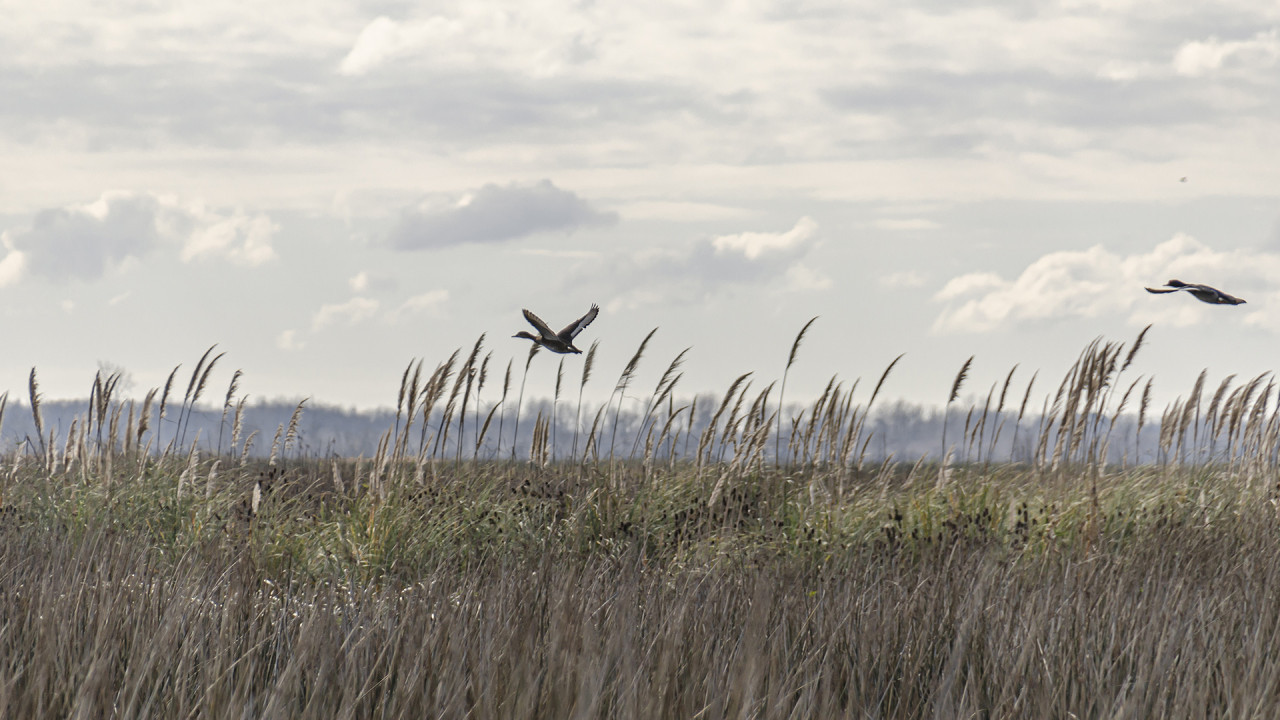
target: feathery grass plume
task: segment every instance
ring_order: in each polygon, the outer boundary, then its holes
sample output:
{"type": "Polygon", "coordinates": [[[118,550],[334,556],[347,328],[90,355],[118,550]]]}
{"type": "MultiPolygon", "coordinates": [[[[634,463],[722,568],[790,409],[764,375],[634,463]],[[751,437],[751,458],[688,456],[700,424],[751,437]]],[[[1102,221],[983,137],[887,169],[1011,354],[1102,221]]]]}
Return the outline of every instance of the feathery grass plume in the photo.
{"type": "Polygon", "coordinates": [[[40,449],[42,458],[47,453],[47,449],[44,437],[44,423],[40,407],[41,401],[41,396],[38,389],[38,385],[36,373],[34,366],[29,373],[29,397],[34,426],[38,437],[40,441],[40,449]]]}
{"type": "Polygon", "coordinates": [[[991,402],[994,397],[996,385],[994,382],[990,389],[983,408],[979,421],[975,424],[974,429],[969,442],[969,449],[966,454],[966,458],[971,452],[976,438],[978,450],[978,455],[977,462],[981,462],[981,456],[986,424],[991,406],[991,402]]]}
{"type": "Polygon", "coordinates": [[[420,399],[419,386],[421,381],[422,359],[417,359],[409,362],[402,377],[397,397],[396,412],[394,424],[395,436],[395,443],[393,452],[397,459],[402,458],[406,452],[417,408],[417,403],[420,399]],[[405,419],[405,425],[401,428],[402,414],[405,419]]]}
{"type": "Polygon", "coordinates": [[[676,420],[689,406],[685,405],[675,410],[673,403],[669,400],[667,418],[658,437],[657,444],[659,453],[661,453],[661,447],[664,439],[671,437],[668,449],[668,459],[674,459],[674,447],[675,437],[669,436],[676,420]]]}
{"type": "Polygon", "coordinates": [[[647,403],[641,418],[641,422],[636,434],[630,454],[634,456],[638,447],[639,440],[649,422],[653,412],[661,405],[664,389],[677,373],[683,362],[685,356],[691,348],[685,348],[675,357],[661,377],[647,403]]]}
{"type": "Polygon", "coordinates": [[[1241,425],[1241,421],[1245,414],[1245,410],[1249,407],[1252,397],[1257,391],[1263,380],[1267,377],[1267,372],[1251,380],[1245,387],[1245,391],[1240,396],[1237,402],[1232,409],[1232,415],[1228,433],[1229,447],[1233,447],[1235,440],[1239,438],[1239,432],[1241,425]]]}
{"type": "Polygon", "coordinates": [[[1146,383],[1139,406],[1139,411],[1135,436],[1135,462],[1141,464],[1141,434],[1150,404],[1152,386],[1154,378],[1149,378],[1146,383]]]}
{"type": "Polygon", "coordinates": [[[287,453],[290,447],[297,439],[299,423],[303,410],[305,404],[309,398],[303,398],[296,406],[290,418],[284,440],[282,454],[287,453]]]}
{"type": "Polygon", "coordinates": [[[0,396],[0,430],[2,432],[4,416],[10,392],[6,391],[0,396]]]}
{"type": "Polygon", "coordinates": [[[244,410],[248,395],[240,397],[239,401],[236,403],[236,407],[232,421],[232,431],[229,452],[234,453],[234,448],[238,443],[241,435],[244,410]]]}
{"type": "Polygon", "coordinates": [[[513,363],[513,359],[509,359],[504,378],[501,399],[496,407],[501,407],[501,413],[498,417],[499,421],[498,436],[498,445],[494,456],[501,456],[506,413],[506,402],[508,397],[511,381],[513,363]]]}
{"type": "Polygon", "coordinates": [[[1166,465],[1169,465],[1170,453],[1177,428],[1176,420],[1180,417],[1183,403],[1179,398],[1166,408],[1161,417],[1159,444],[1160,455],[1166,465]]]}
{"type": "Polygon", "coordinates": [[[1206,429],[1210,434],[1209,461],[1213,459],[1219,425],[1218,420],[1222,399],[1227,389],[1236,376],[1234,373],[1224,378],[1213,395],[1206,414],[1206,429]]]}
{"type": "Polygon", "coordinates": [[[164,386],[157,415],[157,425],[155,434],[156,446],[163,455],[167,455],[167,448],[162,447],[162,437],[163,423],[167,414],[167,403],[176,374],[182,365],[177,365],[170,373],[164,386]]]}
{"type": "Polygon", "coordinates": [[[1095,339],[1081,352],[1069,373],[1070,383],[1059,422],[1058,433],[1052,459],[1051,468],[1056,471],[1064,460],[1070,461],[1073,448],[1079,441],[1077,430],[1081,420],[1077,414],[1094,378],[1092,368],[1097,361],[1098,347],[1101,339],[1095,339]]]}
{"type": "MultiPolygon", "coordinates": [[[[474,424],[477,430],[480,426],[481,400],[481,394],[488,379],[488,368],[493,352],[491,349],[485,356],[481,362],[479,371],[476,380],[474,411],[475,415],[474,420],[474,424]]],[[[473,451],[473,456],[479,451],[473,451]]]]}
{"type": "Polygon", "coordinates": [[[143,400],[138,420],[134,434],[134,444],[141,450],[143,446],[142,439],[143,435],[149,428],[151,408],[158,390],[152,387],[146,394],[143,400]]]}
{"type": "MultiPolygon", "coordinates": [[[[430,416],[434,408],[443,395],[444,390],[453,374],[453,368],[462,349],[458,348],[454,350],[446,361],[437,366],[428,380],[424,390],[421,405],[422,420],[418,452],[420,460],[426,457],[429,445],[433,444],[435,438],[428,439],[428,433],[430,425],[430,416]]],[[[437,438],[441,427],[438,423],[436,436],[437,438]]]]}
{"type": "Polygon", "coordinates": [[[945,466],[948,453],[946,443],[947,428],[949,416],[949,410],[950,406],[957,398],[970,369],[975,356],[971,355],[963,364],[954,380],[949,394],[949,398],[944,409],[944,415],[942,433],[942,452],[941,456],[943,460],[942,464],[945,466]]]}
{"type": "Polygon", "coordinates": [[[476,365],[486,334],[482,333],[477,340],[464,366],[463,372],[459,376],[459,380],[465,380],[465,388],[462,400],[462,408],[458,415],[458,437],[456,443],[456,461],[461,462],[463,445],[465,438],[465,419],[472,388],[478,372],[476,365]]]}
{"type": "MultiPolygon", "coordinates": [[[[118,429],[121,413],[124,406],[120,403],[116,403],[110,413],[110,417],[108,426],[109,430],[106,447],[107,458],[109,464],[117,444],[118,437],[118,429]]],[[[107,474],[108,481],[111,478],[109,471],[107,474]]]]}
{"type": "Polygon", "coordinates": [[[533,359],[541,349],[541,345],[537,343],[532,343],[528,352],[518,396],[513,434],[512,449],[512,459],[516,458],[519,439],[519,430],[524,391],[528,373],[533,359]]]}
{"type": "Polygon", "coordinates": [[[209,348],[201,358],[193,374],[179,414],[179,422],[181,433],[180,445],[185,445],[185,436],[190,420],[190,416],[206,385],[209,375],[219,359],[224,356],[225,352],[217,355],[205,366],[205,362],[211,352],[216,348],[216,344],[209,348]]]}
{"type": "Polygon", "coordinates": [[[1010,455],[1009,453],[1010,462],[1014,462],[1014,455],[1016,451],[1018,434],[1021,422],[1024,416],[1032,389],[1038,376],[1038,371],[1036,371],[1027,386],[1015,423],[1014,434],[1011,442],[1010,455]]]}
{"type": "MultiPolygon", "coordinates": [[[[737,378],[731,385],[709,423],[703,432],[698,446],[696,462],[697,466],[701,468],[704,456],[713,441],[719,419],[737,393],[739,388],[752,373],[747,372],[737,378]]],[[[689,429],[692,430],[692,419],[689,429]]]]}
{"type": "Polygon", "coordinates": [[[433,456],[437,455],[443,448],[447,453],[447,440],[453,416],[457,408],[457,400],[464,386],[468,382],[472,367],[475,352],[474,350],[468,361],[464,362],[455,375],[454,381],[440,421],[440,426],[436,436],[436,446],[433,452],[433,456]]]}
{"type": "Polygon", "coordinates": [[[608,406],[607,404],[602,404],[598,409],[596,414],[585,444],[582,458],[582,462],[585,464],[589,455],[598,461],[598,454],[595,453],[597,441],[597,433],[602,417],[608,406]]]}
{"type": "Polygon", "coordinates": [[[248,457],[259,431],[255,429],[249,433],[249,434],[245,439],[240,453],[239,464],[242,468],[247,463],[248,457]]]}
{"type": "Polygon", "coordinates": [[[95,373],[94,381],[92,385],[85,417],[85,424],[91,429],[96,415],[98,414],[98,409],[99,403],[98,398],[102,390],[102,386],[101,369],[95,373]]]}
{"type": "Polygon", "coordinates": [[[198,461],[198,446],[200,433],[198,430],[188,454],[183,472],[179,475],[176,492],[177,499],[182,498],[184,488],[191,480],[194,475],[198,461]]]}
{"type": "Polygon", "coordinates": [[[739,421],[739,411],[746,394],[750,387],[751,382],[749,381],[741,387],[720,437],[719,448],[719,461],[723,461],[725,449],[730,439],[735,432],[739,421]]]}
{"type": "Polygon", "coordinates": [[[682,458],[688,458],[688,445],[693,433],[693,427],[697,412],[698,396],[695,394],[689,410],[687,429],[684,434],[684,443],[680,454],[682,458]]]}
{"type": "Polygon", "coordinates": [[[73,417],[70,424],[64,443],[62,453],[62,467],[68,470],[78,457],[76,440],[78,436],[77,431],[79,421],[79,417],[73,417]]]}
{"type": "Polygon", "coordinates": [[[574,438],[570,457],[576,457],[581,423],[581,410],[583,391],[590,377],[594,362],[599,341],[595,340],[591,345],[586,355],[580,382],[575,414],[574,431],[574,438]]]}
{"type": "Polygon", "coordinates": [[[1148,323],[1142,330],[1137,337],[1132,347],[1126,356],[1125,360],[1120,369],[1120,374],[1129,368],[1143,344],[1147,332],[1151,329],[1152,325],[1148,323]]]}
{"type": "Polygon", "coordinates": [[[817,432],[825,416],[823,411],[831,397],[833,389],[836,385],[837,376],[833,375],[829,380],[823,391],[810,409],[809,413],[810,419],[804,430],[800,444],[801,452],[801,465],[810,464],[816,454],[816,449],[811,447],[811,443],[814,436],[817,432]]]}
{"type": "Polygon", "coordinates": [[[564,374],[564,357],[561,356],[557,367],[556,380],[554,388],[550,422],[551,422],[551,450],[553,459],[558,449],[556,441],[557,437],[558,415],[558,403],[561,392],[564,374]]]}
{"type": "Polygon", "coordinates": [[[841,407],[843,399],[843,381],[835,385],[829,397],[825,403],[825,410],[817,432],[815,434],[816,440],[813,455],[814,462],[829,463],[834,447],[834,438],[838,435],[839,427],[838,423],[844,417],[841,413],[841,407]]]}
{"type": "Polygon", "coordinates": [[[859,408],[853,406],[853,399],[861,379],[857,378],[845,394],[845,408],[851,408],[852,417],[845,428],[843,436],[840,440],[837,452],[841,463],[843,472],[852,461],[869,408],[859,408]]]}
{"type": "Polygon", "coordinates": [[[775,440],[775,463],[781,466],[782,462],[779,445],[782,432],[782,419],[785,414],[783,407],[785,392],[785,388],[789,372],[796,359],[799,349],[808,330],[820,316],[813,316],[801,329],[795,338],[790,351],[780,387],[779,396],[779,407],[775,440]]]}
{"type": "Polygon", "coordinates": [[[987,464],[984,470],[984,475],[989,466],[993,456],[1002,430],[1005,424],[1005,419],[1003,415],[1003,409],[1005,404],[1007,393],[1011,385],[1012,379],[1019,365],[1015,364],[1011,369],[1007,376],[1002,388],[997,404],[995,412],[997,421],[996,427],[987,451],[987,464]]]}
{"type": "Polygon", "coordinates": [[[409,380],[416,363],[420,370],[421,364],[421,360],[411,360],[408,364],[403,372],[397,396],[395,423],[394,425],[396,434],[399,435],[401,417],[404,406],[404,402],[408,389],[409,380]]]}
{"type": "MultiPolygon", "coordinates": [[[[1095,447],[1089,451],[1098,461],[1100,465],[1104,465],[1108,460],[1111,437],[1119,418],[1127,406],[1129,398],[1134,390],[1143,378],[1139,376],[1127,388],[1111,417],[1105,434],[1101,439],[1101,449],[1099,453],[1095,447]]],[[[1099,441],[1095,438],[1095,444],[1099,441]]]]}
{"type": "MultiPolygon", "coordinates": [[[[1214,440],[1221,435],[1222,431],[1228,427],[1230,422],[1231,410],[1239,394],[1243,391],[1245,386],[1243,386],[1232,389],[1223,402],[1219,412],[1219,417],[1213,430],[1214,440]]],[[[1228,453],[1230,449],[1228,446],[1228,453]]]]}
{"type": "Polygon", "coordinates": [[[479,450],[495,416],[501,407],[501,403],[495,403],[485,417],[484,422],[477,435],[475,446],[473,452],[473,460],[478,459],[479,450]]]}
{"type": "Polygon", "coordinates": [[[618,403],[614,416],[611,436],[610,459],[611,467],[614,459],[614,451],[621,407],[625,397],[626,390],[628,389],[649,342],[658,329],[656,326],[644,338],[635,353],[625,366],[610,398],[611,402],[613,395],[618,395],[618,403]]]}
{"type": "Polygon", "coordinates": [[[281,441],[285,431],[285,424],[281,423],[278,428],[273,440],[271,450],[268,461],[269,466],[274,467],[277,460],[281,441]]]}
{"type": "Polygon", "coordinates": [[[1176,445],[1179,464],[1185,463],[1185,454],[1184,442],[1188,429],[1191,425],[1193,418],[1198,421],[1201,396],[1207,374],[1207,368],[1198,375],[1191,393],[1184,407],[1181,418],[1177,419],[1177,430],[1176,445]]]}
{"type": "MultiPolygon", "coordinates": [[[[1256,465],[1260,455],[1254,443],[1261,438],[1262,433],[1259,420],[1264,414],[1275,382],[1269,381],[1266,387],[1259,393],[1251,408],[1246,410],[1242,420],[1242,452],[1244,458],[1257,458],[1249,462],[1250,469],[1256,465]]],[[[1260,378],[1267,377],[1270,373],[1264,373],[1260,378]]],[[[1251,482],[1252,478],[1248,477],[1247,481],[1251,482]]],[[[1253,471],[1249,470],[1250,476],[1253,471]]]]}
{"type": "Polygon", "coordinates": [[[226,424],[228,412],[233,405],[233,400],[238,388],[239,379],[242,377],[242,370],[238,369],[233,373],[224,402],[223,409],[219,428],[219,432],[217,453],[220,457],[222,453],[222,448],[223,432],[226,424]]]}

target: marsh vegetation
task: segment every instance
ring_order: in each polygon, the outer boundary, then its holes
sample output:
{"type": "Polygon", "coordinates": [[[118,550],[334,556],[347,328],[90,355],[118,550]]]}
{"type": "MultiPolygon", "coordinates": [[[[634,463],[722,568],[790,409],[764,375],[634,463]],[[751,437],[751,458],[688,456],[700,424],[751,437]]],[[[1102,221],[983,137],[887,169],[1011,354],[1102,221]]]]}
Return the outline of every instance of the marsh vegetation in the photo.
{"type": "MultiPolygon", "coordinates": [[[[645,344],[624,367],[610,402],[582,414],[579,395],[594,370],[589,350],[579,378],[561,377],[553,403],[579,412],[581,433],[564,439],[544,414],[521,417],[520,364],[499,379],[478,341],[429,371],[415,361],[404,372],[395,417],[368,458],[305,453],[296,445],[304,404],[268,438],[245,437],[236,373],[219,407],[226,432],[216,439],[183,434],[218,359],[213,353],[139,402],[117,398],[112,375],[98,376],[84,413],[63,432],[44,426],[36,372],[27,390],[35,433],[0,458],[0,664],[0,715],[7,717],[762,717],[1265,717],[1280,713],[1280,534],[1275,387],[1266,377],[1207,389],[1203,374],[1186,398],[1154,412],[1148,378],[1128,379],[1143,340],[1092,343],[1060,382],[1037,395],[1035,381],[993,387],[984,405],[960,402],[969,363],[957,375],[945,411],[965,419],[931,457],[870,460],[871,416],[892,366],[861,388],[833,379],[821,397],[792,411],[777,385],[736,378],[701,423],[677,390],[681,357],[667,364],[639,419],[618,433],[619,397],[634,390],[645,344]],[[500,439],[522,436],[507,423],[534,427],[516,458],[500,439]],[[483,405],[476,399],[484,387],[500,387],[502,400],[483,405]],[[1151,448],[1140,448],[1143,426],[1159,429],[1151,448]]],[[[792,373],[803,331],[784,365],[792,373]]]]}

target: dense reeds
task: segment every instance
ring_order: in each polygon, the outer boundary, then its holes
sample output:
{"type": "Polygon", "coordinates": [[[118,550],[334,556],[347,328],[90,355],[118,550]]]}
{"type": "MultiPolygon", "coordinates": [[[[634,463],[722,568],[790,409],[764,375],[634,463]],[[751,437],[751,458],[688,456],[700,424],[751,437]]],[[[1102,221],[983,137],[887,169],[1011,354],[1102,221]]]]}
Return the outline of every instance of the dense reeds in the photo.
{"type": "MultiPolygon", "coordinates": [[[[954,417],[959,438],[939,455],[867,461],[876,426],[868,421],[898,359],[884,369],[869,395],[835,377],[812,403],[782,408],[782,386],[743,374],[712,404],[676,398],[684,352],[671,361],[618,444],[621,397],[630,391],[651,333],[623,369],[610,400],[583,416],[580,400],[596,354],[589,350],[574,407],[540,407],[528,448],[504,436],[503,418],[521,411],[509,363],[499,400],[481,409],[489,361],[481,339],[428,372],[415,360],[402,374],[394,419],[371,457],[326,457],[302,452],[304,400],[277,429],[265,460],[251,455],[236,371],[219,408],[218,439],[186,438],[194,408],[220,355],[202,357],[166,430],[175,375],[139,403],[118,396],[118,375],[96,376],[85,412],[64,430],[45,426],[35,370],[28,380],[35,435],[0,457],[0,664],[0,717],[172,717],[1268,717],[1280,712],[1280,625],[1266,603],[1280,590],[1279,412],[1270,375],[1211,388],[1204,377],[1155,418],[1149,377],[1128,378],[1146,330],[1130,345],[1097,341],[1086,347],[1036,415],[1029,414],[1036,374],[1021,388],[1013,369],[954,417]],[[554,452],[561,409],[583,430],[568,454],[554,452]],[[1159,425],[1156,447],[1140,454],[1144,424],[1159,425]]],[[[949,416],[975,360],[962,367],[947,398],[949,416]]],[[[802,330],[785,365],[794,366],[802,330]]]]}

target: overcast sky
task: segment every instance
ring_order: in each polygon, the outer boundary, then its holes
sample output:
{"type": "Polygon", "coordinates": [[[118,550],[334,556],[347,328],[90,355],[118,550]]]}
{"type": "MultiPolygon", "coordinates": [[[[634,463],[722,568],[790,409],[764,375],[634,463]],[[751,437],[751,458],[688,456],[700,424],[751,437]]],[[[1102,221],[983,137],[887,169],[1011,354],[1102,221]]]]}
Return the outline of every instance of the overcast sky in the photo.
{"type": "MultiPolygon", "coordinates": [[[[129,370],[138,396],[215,343],[227,353],[212,381],[223,388],[236,367],[246,372],[240,389],[262,399],[302,397],[361,408],[394,404],[402,368],[417,356],[433,365],[486,332],[494,370],[525,359],[523,306],[560,328],[597,302],[603,310],[578,343],[601,342],[592,388],[604,396],[646,332],[659,326],[636,384],[647,391],[678,351],[689,346],[682,389],[722,392],[738,374],[755,370],[762,383],[780,377],[794,333],[818,315],[787,387],[797,397],[818,393],[831,375],[872,383],[895,356],[906,352],[884,392],[914,402],[943,403],[959,365],[976,354],[968,390],[982,393],[1018,362],[1023,383],[1035,369],[1056,378],[1093,337],[1129,342],[1146,323],[1154,324],[1137,372],[1155,376],[1158,393],[1187,394],[1196,373],[1254,375],[1276,367],[1280,351],[1280,5],[1252,0],[1198,3],[1133,0],[1038,2],[626,2],[599,1],[455,2],[3,2],[0,29],[0,328],[0,388],[22,396],[33,365],[48,397],[84,397],[100,362],[129,370]],[[1183,294],[1152,296],[1141,289],[1173,278],[1212,284],[1249,301],[1240,307],[1206,306],[1183,294]]],[[[542,354],[530,374],[530,393],[549,393],[560,357],[542,354]]],[[[583,357],[565,361],[576,382],[583,357]]]]}

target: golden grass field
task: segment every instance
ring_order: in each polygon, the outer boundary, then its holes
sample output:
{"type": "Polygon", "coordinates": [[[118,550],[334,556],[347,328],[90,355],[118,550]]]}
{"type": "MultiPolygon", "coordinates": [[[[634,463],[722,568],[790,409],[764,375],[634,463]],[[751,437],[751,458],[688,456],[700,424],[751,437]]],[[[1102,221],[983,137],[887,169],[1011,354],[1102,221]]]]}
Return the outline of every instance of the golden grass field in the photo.
{"type": "MultiPolygon", "coordinates": [[[[580,417],[580,437],[548,439],[557,424],[541,415],[519,419],[523,379],[508,366],[500,402],[479,406],[481,387],[499,387],[478,342],[429,371],[412,362],[401,379],[396,418],[371,458],[302,454],[295,443],[303,406],[255,456],[242,432],[236,373],[221,405],[226,435],[197,441],[183,432],[218,358],[206,353],[186,383],[175,374],[140,403],[116,397],[117,376],[99,376],[84,414],[62,434],[43,425],[36,371],[28,391],[36,434],[0,458],[0,717],[322,718],[917,718],[1227,718],[1280,716],[1280,526],[1277,463],[1280,417],[1265,378],[1206,389],[1203,375],[1188,395],[1157,414],[1150,407],[1150,380],[1126,376],[1142,343],[1092,343],[1057,386],[993,389],[983,407],[957,403],[969,363],[957,375],[945,411],[966,421],[930,458],[868,461],[869,417],[891,367],[861,390],[833,381],[820,399],[792,411],[782,395],[805,331],[799,333],[779,382],[755,390],[745,375],[725,391],[704,428],[676,392],[681,357],[671,363],[647,401],[640,426],[618,438],[614,400],[583,416],[579,398],[592,373],[593,350],[579,378],[561,377],[554,402],[580,417]],[[511,422],[533,423],[532,442],[512,460],[501,444],[511,422]],[[1026,457],[997,454],[1001,435],[1022,437],[1026,457]],[[1159,426],[1158,446],[1139,449],[1142,425],[1159,426]]],[[[615,399],[630,391],[644,343],[615,383],[615,399]]]]}

